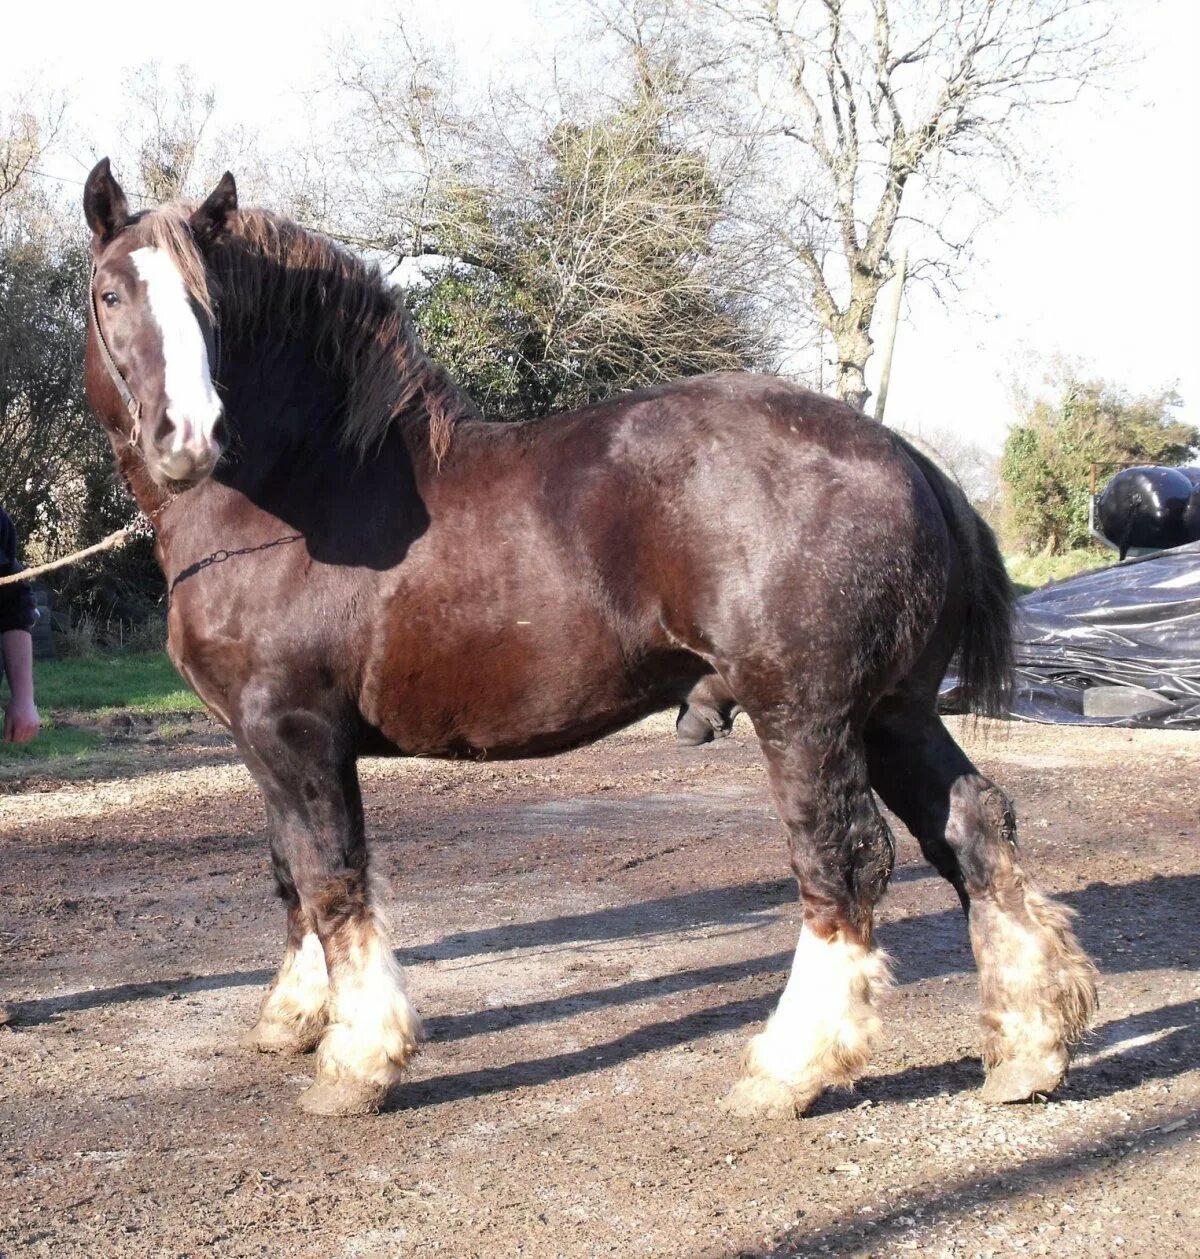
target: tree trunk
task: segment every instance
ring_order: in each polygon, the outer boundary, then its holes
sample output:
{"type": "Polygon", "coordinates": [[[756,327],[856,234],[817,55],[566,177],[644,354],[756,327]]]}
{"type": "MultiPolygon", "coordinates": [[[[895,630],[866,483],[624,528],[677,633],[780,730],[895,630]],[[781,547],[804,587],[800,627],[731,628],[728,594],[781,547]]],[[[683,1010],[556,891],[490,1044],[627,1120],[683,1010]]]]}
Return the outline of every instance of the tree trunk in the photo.
{"type": "Polygon", "coordinates": [[[838,398],[860,411],[865,412],[867,402],[870,396],[870,390],[866,387],[863,367],[855,362],[839,359],[837,366],[836,391],[838,398]]]}
{"type": "Polygon", "coordinates": [[[837,357],[835,385],[837,397],[863,412],[870,394],[865,382],[865,366],[873,350],[873,343],[868,330],[852,327],[832,330],[837,357]]]}
{"type": "Polygon", "coordinates": [[[880,285],[871,277],[858,273],[852,280],[851,297],[847,309],[837,314],[830,322],[837,358],[835,388],[838,397],[863,412],[870,394],[865,382],[865,367],[873,351],[873,343],[870,330],[880,285]]]}

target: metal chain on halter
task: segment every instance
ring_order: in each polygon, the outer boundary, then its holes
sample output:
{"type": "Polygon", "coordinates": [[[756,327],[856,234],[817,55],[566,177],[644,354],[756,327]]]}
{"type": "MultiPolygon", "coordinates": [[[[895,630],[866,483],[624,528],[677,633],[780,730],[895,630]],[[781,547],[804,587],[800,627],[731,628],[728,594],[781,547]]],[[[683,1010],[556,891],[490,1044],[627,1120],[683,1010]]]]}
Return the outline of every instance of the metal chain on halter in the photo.
{"type": "Polygon", "coordinates": [[[182,581],[191,577],[213,565],[225,562],[234,558],[264,551],[303,540],[303,535],[299,533],[289,533],[259,544],[233,549],[221,549],[206,556],[183,569],[172,581],[169,593],[173,593],[177,585],[182,581]]]}

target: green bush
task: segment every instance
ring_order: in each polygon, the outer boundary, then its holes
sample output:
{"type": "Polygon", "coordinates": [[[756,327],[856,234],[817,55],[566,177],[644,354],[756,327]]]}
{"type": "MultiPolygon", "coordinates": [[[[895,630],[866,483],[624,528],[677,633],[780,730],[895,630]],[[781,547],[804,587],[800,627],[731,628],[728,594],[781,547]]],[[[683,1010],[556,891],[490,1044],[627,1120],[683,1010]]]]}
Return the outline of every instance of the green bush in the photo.
{"type": "Polygon", "coordinates": [[[1101,381],[1083,382],[1070,378],[1063,382],[1058,402],[1038,401],[1030,407],[1025,422],[1011,428],[1000,466],[1005,498],[1005,530],[1011,542],[1028,554],[1044,551],[1052,556],[1089,545],[1090,472],[1095,464],[1102,482],[1122,467],[1138,464],[1177,464],[1186,460],[1200,440],[1200,431],[1175,419],[1171,410],[1181,402],[1172,391],[1132,399],[1101,381]]]}
{"type": "Polygon", "coordinates": [[[586,405],[625,390],[708,371],[760,365],[767,355],[760,323],[725,257],[716,262],[717,233],[727,196],[705,154],[672,138],[673,86],[654,77],[606,116],[584,124],[560,123],[541,139],[530,169],[517,182],[448,178],[433,197],[440,254],[458,260],[409,293],[410,310],[424,344],[491,419],[522,419],[586,405]]]}
{"type": "Polygon", "coordinates": [[[1005,557],[1006,566],[1011,580],[1019,593],[1023,594],[1052,582],[1062,580],[1088,570],[1105,566],[1116,561],[1117,553],[1097,545],[1075,549],[1056,555],[1051,555],[1044,552],[1032,556],[1024,555],[1010,555],[1005,557]]]}

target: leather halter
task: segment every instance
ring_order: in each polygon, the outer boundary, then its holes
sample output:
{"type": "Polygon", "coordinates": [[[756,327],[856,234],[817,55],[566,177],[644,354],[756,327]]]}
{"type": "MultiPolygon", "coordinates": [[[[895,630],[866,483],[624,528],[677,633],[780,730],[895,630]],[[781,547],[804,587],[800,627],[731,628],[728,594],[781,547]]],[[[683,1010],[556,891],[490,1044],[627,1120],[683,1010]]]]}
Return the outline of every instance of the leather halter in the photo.
{"type": "MultiPolygon", "coordinates": [[[[105,369],[123,402],[133,423],[129,439],[131,446],[138,447],[140,435],[141,405],[130,389],[115,360],[104,336],[99,316],[95,283],[97,272],[97,265],[93,259],[89,281],[90,301],[90,314],[105,369]]],[[[214,307],[213,318],[203,336],[209,360],[210,374],[215,386],[220,366],[221,350],[219,317],[214,307]]]]}

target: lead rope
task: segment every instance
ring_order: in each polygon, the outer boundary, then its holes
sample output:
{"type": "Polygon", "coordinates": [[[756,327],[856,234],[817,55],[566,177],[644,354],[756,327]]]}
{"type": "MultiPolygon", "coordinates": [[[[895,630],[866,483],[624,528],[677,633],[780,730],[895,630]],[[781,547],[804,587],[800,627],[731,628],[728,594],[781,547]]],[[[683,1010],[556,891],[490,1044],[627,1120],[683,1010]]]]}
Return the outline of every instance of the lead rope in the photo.
{"type": "MultiPolygon", "coordinates": [[[[0,587],[29,580],[123,545],[136,536],[152,536],[153,520],[141,511],[137,520],[108,535],[99,542],[53,561],[0,578],[0,587]]],[[[101,327],[96,304],[95,280],[97,268],[93,260],[89,280],[90,314],[104,365],[131,418],[132,424],[128,442],[140,455],[140,405],[122,376],[108,346],[101,327]]],[[[214,313],[212,324],[212,371],[214,382],[221,363],[221,333],[219,316],[214,313]]]]}
{"type": "Polygon", "coordinates": [[[110,534],[99,542],[63,557],[7,576],[0,577],[0,587],[12,584],[31,580],[41,575],[70,565],[99,553],[113,549],[123,545],[134,537],[151,532],[150,520],[143,515],[136,521],[110,534]]]}

